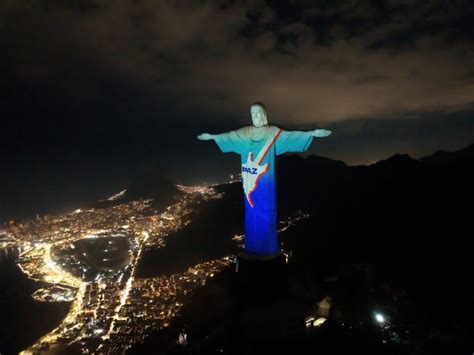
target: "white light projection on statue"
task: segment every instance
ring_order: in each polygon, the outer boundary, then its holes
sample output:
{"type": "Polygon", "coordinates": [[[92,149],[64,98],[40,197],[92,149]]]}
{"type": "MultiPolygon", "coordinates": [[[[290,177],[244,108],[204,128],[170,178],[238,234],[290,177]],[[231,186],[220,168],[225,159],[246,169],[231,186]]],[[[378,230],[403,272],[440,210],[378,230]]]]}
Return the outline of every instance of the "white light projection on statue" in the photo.
{"type": "Polygon", "coordinates": [[[237,130],[219,134],[202,133],[197,138],[201,140],[214,140],[223,153],[233,152],[241,155],[241,166],[245,208],[245,232],[244,249],[246,254],[262,257],[272,257],[278,255],[279,251],[277,237],[277,209],[275,176],[275,156],[290,152],[303,152],[308,149],[314,137],[328,137],[332,132],[328,130],[318,129],[311,131],[286,131],[274,126],[269,125],[263,103],[256,103],[251,106],[252,126],[243,127],[237,130]]]}
{"type": "Polygon", "coordinates": [[[248,152],[248,157],[246,163],[242,163],[242,172],[243,186],[244,192],[248,202],[253,209],[254,203],[251,197],[251,195],[255,190],[257,188],[259,179],[263,174],[267,173],[269,168],[269,163],[261,165],[263,161],[268,153],[271,147],[275,142],[278,137],[281,133],[281,130],[278,130],[274,136],[275,137],[271,137],[261,150],[255,160],[253,158],[253,152],[248,152]]]}

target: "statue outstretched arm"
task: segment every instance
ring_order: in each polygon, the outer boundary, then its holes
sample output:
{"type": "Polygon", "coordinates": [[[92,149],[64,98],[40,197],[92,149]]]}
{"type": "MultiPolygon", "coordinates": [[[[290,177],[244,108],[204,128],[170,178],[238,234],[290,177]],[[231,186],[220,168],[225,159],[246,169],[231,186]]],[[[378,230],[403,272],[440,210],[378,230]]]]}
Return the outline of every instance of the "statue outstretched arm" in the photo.
{"type": "Polygon", "coordinates": [[[247,139],[245,134],[246,130],[240,129],[238,130],[232,131],[216,134],[202,133],[196,137],[200,140],[214,140],[223,153],[232,152],[240,154],[247,149],[248,142],[247,144],[248,139],[247,139]]]}
{"type": "Polygon", "coordinates": [[[298,153],[304,152],[308,150],[312,142],[315,137],[326,137],[333,133],[329,130],[321,129],[316,129],[311,131],[287,131],[283,130],[280,135],[276,142],[276,154],[279,155],[290,152],[291,153],[300,152],[298,153]]]}
{"type": "Polygon", "coordinates": [[[312,131],[310,131],[310,132],[313,137],[326,137],[332,134],[332,132],[331,130],[321,129],[316,129],[312,131]]]}
{"type": "Polygon", "coordinates": [[[199,135],[198,134],[197,139],[202,140],[211,140],[215,138],[214,135],[207,133],[203,133],[199,135]]]}

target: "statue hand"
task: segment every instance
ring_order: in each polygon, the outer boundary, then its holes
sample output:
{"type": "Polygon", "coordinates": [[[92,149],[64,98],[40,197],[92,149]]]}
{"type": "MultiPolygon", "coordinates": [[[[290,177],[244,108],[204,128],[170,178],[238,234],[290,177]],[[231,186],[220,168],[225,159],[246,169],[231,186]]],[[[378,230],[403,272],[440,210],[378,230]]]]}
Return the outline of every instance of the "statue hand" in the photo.
{"type": "Polygon", "coordinates": [[[199,135],[196,137],[200,140],[209,140],[213,139],[213,136],[211,134],[205,133],[203,133],[199,135]]]}
{"type": "Polygon", "coordinates": [[[326,137],[332,134],[332,131],[324,129],[317,129],[311,132],[314,137],[326,137]]]}

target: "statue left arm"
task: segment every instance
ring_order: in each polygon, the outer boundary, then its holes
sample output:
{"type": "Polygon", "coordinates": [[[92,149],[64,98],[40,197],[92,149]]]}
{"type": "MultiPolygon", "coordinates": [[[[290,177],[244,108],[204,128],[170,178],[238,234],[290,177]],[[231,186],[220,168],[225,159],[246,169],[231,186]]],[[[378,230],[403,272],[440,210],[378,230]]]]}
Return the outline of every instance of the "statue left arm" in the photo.
{"type": "Polygon", "coordinates": [[[324,129],[316,129],[312,131],[310,131],[314,138],[315,137],[326,137],[332,134],[332,131],[324,129]]]}
{"type": "Polygon", "coordinates": [[[278,155],[290,152],[303,152],[307,151],[311,144],[314,137],[325,137],[331,134],[332,132],[328,130],[321,129],[317,129],[312,131],[282,131],[276,142],[276,154],[278,155]]]}

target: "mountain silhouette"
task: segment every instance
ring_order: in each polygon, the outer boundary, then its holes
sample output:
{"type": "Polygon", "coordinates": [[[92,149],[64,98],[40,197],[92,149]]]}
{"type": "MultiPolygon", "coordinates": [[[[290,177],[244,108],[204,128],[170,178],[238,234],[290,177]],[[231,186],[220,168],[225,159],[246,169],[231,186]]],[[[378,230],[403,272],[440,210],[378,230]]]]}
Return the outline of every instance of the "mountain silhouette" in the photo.
{"type": "Polygon", "coordinates": [[[170,179],[163,175],[159,168],[150,168],[142,171],[132,178],[130,182],[127,186],[124,193],[118,199],[110,200],[103,200],[93,205],[97,207],[106,207],[141,199],[153,199],[152,203],[155,208],[161,209],[169,205],[179,197],[181,193],[170,179]]]}
{"type": "Polygon", "coordinates": [[[469,163],[474,161],[474,144],[472,144],[458,151],[450,152],[442,150],[438,151],[431,155],[422,158],[419,160],[426,164],[439,165],[453,164],[460,163],[469,163]]]}

